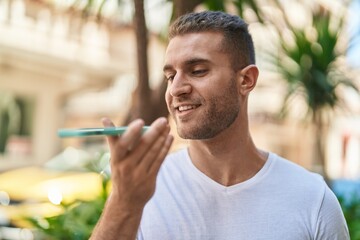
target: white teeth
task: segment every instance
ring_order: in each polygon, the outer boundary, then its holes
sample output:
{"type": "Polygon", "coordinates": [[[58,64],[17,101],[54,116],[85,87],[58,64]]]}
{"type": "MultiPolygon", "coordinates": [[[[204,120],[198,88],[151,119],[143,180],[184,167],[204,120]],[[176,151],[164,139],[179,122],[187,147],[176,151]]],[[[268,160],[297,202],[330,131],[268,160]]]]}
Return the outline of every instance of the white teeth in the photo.
{"type": "Polygon", "coordinates": [[[189,106],[181,106],[178,108],[180,112],[181,111],[185,111],[190,109],[194,109],[195,107],[196,106],[192,106],[188,105],[189,106]]]}

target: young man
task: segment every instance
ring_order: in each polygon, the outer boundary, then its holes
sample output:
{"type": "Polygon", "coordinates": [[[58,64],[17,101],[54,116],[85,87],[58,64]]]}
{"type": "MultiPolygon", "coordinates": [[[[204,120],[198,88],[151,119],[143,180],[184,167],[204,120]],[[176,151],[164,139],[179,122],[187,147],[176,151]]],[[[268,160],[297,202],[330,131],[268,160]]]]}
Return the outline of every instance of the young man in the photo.
{"type": "MultiPolygon", "coordinates": [[[[166,52],[164,72],[168,82],[166,100],[169,111],[175,121],[179,135],[189,141],[188,148],[171,154],[166,157],[173,139],[169,132],[169,127],[165,118],[157,119],[145,134],[141,135],[143,120],[137,120],[131,123],[127,132],[122,137],[108,137],[111,154],[111,164],[113,189],[100,220],[91,239],[107,239],[191,240],[198,239],[295,240],[318,239],[344,240],[349,239],[347,227],[338,201],[321,177],[306,170],[274,154],[258,149],[253,142],[249,132],[247,108],[248,96],[256,84],[258,76],[255,60],[253,43],[245,22],[238,17],[219,12],[190,13],[175,21],[170,29],[170,41],[166,52]]],[[[104,126],[112,126],[110,120],[104,119],[104,126]]]]}

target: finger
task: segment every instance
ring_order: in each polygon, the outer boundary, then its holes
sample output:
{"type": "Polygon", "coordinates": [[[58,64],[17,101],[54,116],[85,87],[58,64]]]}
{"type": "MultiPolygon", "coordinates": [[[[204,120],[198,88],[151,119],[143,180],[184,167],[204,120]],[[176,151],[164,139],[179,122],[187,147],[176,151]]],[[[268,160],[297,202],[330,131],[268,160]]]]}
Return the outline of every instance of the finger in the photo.
{"type": "Polygon", "coordinates": [[[142,130],[144,125],[144,121],[140,119],[137,119],[129,124],[126,131],[125,132],[121,137],[119,137],[115,144],[114,148],[116,148],[115,151],[118,158],[123,158],[134,146],[139,140],[142,134],[142,130]]]}
{"type": "Polygon", "coordinates": [[[148,172],[152,174],[157,174],[159,170],[161,165],[165,159],[169,151],[171,146],[174,139],[172,135],[167,135],[167,136],[156,158],[148,168],[148,172]]]}
{"type": "Polygon", "coordinates": [[[105,117],[101,119],[102,123],[103,123],[104,127],[114,127],[115,126],[111,120],[109,118],[105,117]]]}
{"type": "Polygon", "coordinates": [[[153,163],[157,158],[163,147],[168,137],[170,129],[169,127],[168,127],[164,129],[160,136],[156,139],[154,143],[148,150],[142,158],[142,161],[138,164],[141,165],[142,165],[142,167],[147,173],[153,163]]]}
{"type": "Polygon", "coordinates": [[[138,164],[142,159],[151,147],[161,135],[163,131],[167,129],[169,132],[169,127],[166,118],[160,118],[156,120],[155,120],[151,126],[144,134],[142,138],[140,139],[138,144],[135,150],[131,152],[131,156],[135,157],[132,159],[137,159],[137,161],[133,160],[135,162],[134,163],[138,164]]]}

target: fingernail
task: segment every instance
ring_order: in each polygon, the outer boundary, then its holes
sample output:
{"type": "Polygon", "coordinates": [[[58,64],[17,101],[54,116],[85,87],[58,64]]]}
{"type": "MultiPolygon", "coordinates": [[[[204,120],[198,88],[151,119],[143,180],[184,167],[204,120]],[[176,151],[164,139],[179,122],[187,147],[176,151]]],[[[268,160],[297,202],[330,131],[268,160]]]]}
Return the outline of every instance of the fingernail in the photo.
{"type": "Polygon", "coordinates": [[[161,124],[167,124],[167,119],[165,117],[161,117],[159,120],[161,124]]]}
{"type": "Polygon", "coordinates": [[[102,124],[104,125],[108,125],[112,122],[107,118],[105,117],[101,119],[102,124]]]}
{"type": "Polygon", "coordinates": [[[136,119],[135,121],[134,119],[134,124],[144,124],[144,120],[142,119],[136,119]]]}

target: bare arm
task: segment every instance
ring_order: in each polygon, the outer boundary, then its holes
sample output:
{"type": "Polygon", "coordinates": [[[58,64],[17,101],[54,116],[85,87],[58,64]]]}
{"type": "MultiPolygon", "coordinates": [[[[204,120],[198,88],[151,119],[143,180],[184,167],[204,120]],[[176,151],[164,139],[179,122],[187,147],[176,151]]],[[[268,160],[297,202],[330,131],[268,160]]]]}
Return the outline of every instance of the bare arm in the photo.
{"type": "MultiPolygon", "coordinates": [[[[140,222],[144,206],[154,193],[156,181],[156,177],[163,161],[170,148],[173,138],[169,133],[170,128],[165,118],[159,118],[150,126],[152,127],[141,136],[141,130],[144,124],[142,120],[136,120],[130,124],[128,129],[123,136],[111,136],[107,137],[108,142],[111,154],[111,170],[112,192],[103,211],[103,213],[90,239],[96,240],[135,239],[140,222]]],[[[104,119],[103,124],[108,127],[113,125],[110,120],[104,119]]]]}

